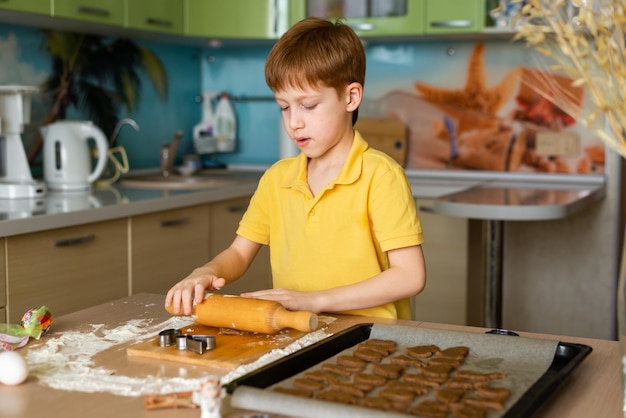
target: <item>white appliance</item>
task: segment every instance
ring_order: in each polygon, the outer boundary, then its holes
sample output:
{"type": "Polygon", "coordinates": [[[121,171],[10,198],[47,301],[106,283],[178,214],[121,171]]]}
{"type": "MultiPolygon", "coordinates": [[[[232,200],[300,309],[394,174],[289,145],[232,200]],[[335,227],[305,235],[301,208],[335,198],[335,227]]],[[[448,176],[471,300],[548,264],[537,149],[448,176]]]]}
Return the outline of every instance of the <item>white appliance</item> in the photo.
{"type": "Polygon", "coordinates": [[[41,128],[44,143],[43,152],[44,179],[50,189],[70,191],[89,190],[92,183],[96,181],[104,171],[107,162],[108,142],[103,132],[90,121],[70,121],[65,120],[55,122],[41,128]],[[88,140],[94,139],[97,150],[97,161],[92,170],[91,150],[88,140]]]}
{"type": "Polygon", "coordinates": [[[44,182],[33,180],[21,137],[25,124],[30,122],[30,97],[39,89],[29,86],[6,85],[0,87],[0,199],[27,199],[40,198],[45,195],[47,190],[44,182]]]}

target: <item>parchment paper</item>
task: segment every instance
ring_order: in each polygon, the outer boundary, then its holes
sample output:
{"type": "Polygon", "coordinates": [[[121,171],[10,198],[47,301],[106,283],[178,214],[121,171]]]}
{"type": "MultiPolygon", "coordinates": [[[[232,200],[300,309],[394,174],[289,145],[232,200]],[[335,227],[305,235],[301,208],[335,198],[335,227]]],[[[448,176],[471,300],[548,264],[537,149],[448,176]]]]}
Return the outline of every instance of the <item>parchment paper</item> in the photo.
{"type": "MultiPolygon", "coordinates": [[[[470,347],[470,352],[460,368],[484,373],[498,371],[506,372],[507,378],[492,381],[491,386],[504,386],[512,391],[503,411],[490,411],[488,417],[492,418],[501,417],[548,369],[554,358],[558,342],[513,336],[426,329],[396,325],[384,325],[374,324],[369,338],[387,339],[396,341],[398,345],[398,352],[409,346],[434,344],[442,349],[460,345],[470,347]]],[[[302,377],[303,373],[321,368],[321,363],[266,389],[260,389],[243,386],[237,388],[232,396],[231,405],[237,408],[274,413],[294,417],[311,418],[341,416],[356,416],[368,418],[403,417],[408,415],[391,413],[367,408],[328,402],[282,394],[271,390],[275,386],[290,386],[293,379],[302,377]]],[[[334,358],[340,355],[351,354],[356,346],[340,353],[323,362],[334,362],[334,358]]],[[[419,398],[419,400],[434,398],[434,394],[430,393],[419,398]]]]}

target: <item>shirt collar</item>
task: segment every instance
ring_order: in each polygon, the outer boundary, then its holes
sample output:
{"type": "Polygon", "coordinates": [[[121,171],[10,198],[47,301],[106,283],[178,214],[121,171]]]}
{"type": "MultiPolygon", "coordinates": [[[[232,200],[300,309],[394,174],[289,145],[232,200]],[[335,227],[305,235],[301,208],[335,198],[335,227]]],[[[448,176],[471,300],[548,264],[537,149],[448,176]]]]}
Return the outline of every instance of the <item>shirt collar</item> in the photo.
{"type": "MultiPolygon", "coordinates": [[[[358,179],[362,172],[363,154],[370,147],[359,132],[355,130],[354,140],[346,160],[342,169],[332,184],[350,184],[354,182],[358,179]]],[[[281,183],[281,187],[290,187],[295,188],[304,187],[308,190],[307,179],[307,164],[308,160],[305,154],[300,153],[292,162],[286,171],[285,176],[281,183]]]]}

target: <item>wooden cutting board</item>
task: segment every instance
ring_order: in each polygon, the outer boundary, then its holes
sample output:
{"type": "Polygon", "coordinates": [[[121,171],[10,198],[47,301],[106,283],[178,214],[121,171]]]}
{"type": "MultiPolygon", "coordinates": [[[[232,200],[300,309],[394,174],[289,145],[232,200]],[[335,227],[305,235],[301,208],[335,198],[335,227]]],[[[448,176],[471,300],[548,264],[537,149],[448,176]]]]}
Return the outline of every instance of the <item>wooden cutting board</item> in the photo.
{"type": "Polygon", "coordinates": [[[354,128],[358,130],[371,147],[384,152],[393,158],[400,164],[404,166],[406,162],[408,143],[407,127],[401,121],[386,119],[359,118],[354,128]]]}
{"type": "Polygon", "coordinates": [[[186,350],[178,350],[175,345],[167,347],[160,347],[158,336],[150,340],[142,342],[127,348],[127,355],[139,357],[173,361],[190,364],[227,369],[234,369],[239,366],[256,361],[265,354],[277,348],[284,348],[307,333],[291,329],[285,329],[274,335],[255,333],[243,333],[239,335],[229,335],[221,334],[218,328],[195,324],[181,328],[183,334],[200,335],[213,335],[216,340],[216,348],[199,354],[186,350]]]}

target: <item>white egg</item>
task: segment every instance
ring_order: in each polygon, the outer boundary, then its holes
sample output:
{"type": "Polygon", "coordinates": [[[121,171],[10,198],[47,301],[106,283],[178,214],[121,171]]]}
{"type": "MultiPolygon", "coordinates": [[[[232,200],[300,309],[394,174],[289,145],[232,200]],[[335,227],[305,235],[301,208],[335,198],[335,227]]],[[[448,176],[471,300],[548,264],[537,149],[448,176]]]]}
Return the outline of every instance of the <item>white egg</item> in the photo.
{"type": "Polygon", "coordinates": [[[27,379],[29,372],[28,364],[22,355],[16,351],[0,351],[0,383],[7,385],[19,385],[27,379]]]}

